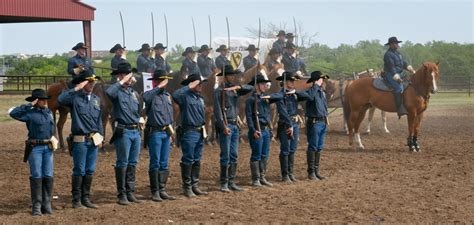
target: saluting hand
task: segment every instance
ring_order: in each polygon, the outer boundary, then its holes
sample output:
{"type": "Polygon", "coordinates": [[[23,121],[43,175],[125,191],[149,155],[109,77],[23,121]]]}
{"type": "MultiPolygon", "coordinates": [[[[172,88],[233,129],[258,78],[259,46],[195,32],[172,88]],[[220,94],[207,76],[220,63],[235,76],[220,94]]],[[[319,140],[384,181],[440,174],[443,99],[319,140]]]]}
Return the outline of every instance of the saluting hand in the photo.
{"type": "Polygon", "coordinates": [[[241,89],[241,86],[237,85],[236,86],[224,88],[224,91],[232,91],[241,89]]]}
{"type": "Polygon", "coordinates": [[[160,90],[161,89],[165,87],[168,83],[168,79],[165,79],[161,81],[157,86],[160,90]]]}
{"type": "Polygon", "coordinates": [[[127,82],[132,78],[133,74],[134,73],[130,73],[125,76],[120,80],[120,84],[122,85],[127,82]]]}
{"type": "Polygon", "coordinates": [[[37,97],[35,100],[31,102],[32,106],[36,105],[39,99],[37,97]]]}
{"type": "Polygon", "coordinates": [[[74,90],[77,91],[81,90],[87,85],[89,81],[85,80],[86,81],[83,81],[75,86],[74,90]]]}
{"type": "Polygon", "coordinates": [[[192,81],[190,84],[189,82],[188,86],[191,90],[192,89],[196,88],[200,83],[202,81],[198,80],[194,80],[196,81],[192,81]]]}

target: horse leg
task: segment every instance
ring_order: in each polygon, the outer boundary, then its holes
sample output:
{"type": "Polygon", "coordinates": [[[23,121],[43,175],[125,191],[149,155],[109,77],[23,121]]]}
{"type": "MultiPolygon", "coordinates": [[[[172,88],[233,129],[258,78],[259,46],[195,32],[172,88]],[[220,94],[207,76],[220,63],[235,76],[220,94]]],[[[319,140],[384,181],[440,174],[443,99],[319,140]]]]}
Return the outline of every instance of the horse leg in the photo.
{"type": "Polygon", "coordinates": [[[366,131],[367,134],[370,135],[371,129],[370,130],[371,126],[371,123],[373,119],[374,113],[376,108],[372,106],[372,107],[369,108],[368,123],[366,131]]]}
{"type": "Polygon", "coordinates": [[[359,112],[357,116],[356,121],[354,125],[354,135],[357,145],[357,149],[359,150],[363,150],[364,148],[364,147],[361,141],[359,129],[362,122],[365,116],[366,112],[368,108],[369,107],[365,106],[359,112]]]}
{"type": "Polygon", "coordinates": [[[413,143],[413,139],[415,127],[415,123],[417,115],[416,116],[414,112],[409,112],[407,117],[408,123],[408,127],[409,135],[407,139],[407,146],[408,146],[410,151],[416,152],[416,149],[413,143]]]}
{"type": "Polygon", "coordinates": [[[419,152],[421,148],[420,147],[418,141],[418,135],[420,130],[421,122],[422,119],[424,114],[423,113],[419,113],[421,114],[418,114],[415,120],[414,131],[413,140],[413,144],[415,148],[416,151],[419,152]]]}
{"type": "Polygon", "coordinates": [[[348,129],[349,145],[351,146],[353,145],[354,137],[354,125],[358,119],[359,111],[353,110],[352,109],[350,113],[349,120],[347,122],[348,129]]]}
{"type": "Polygon", "coordinates": [[[68,110],[61,107],[57,110],[59,111],[59,116],[57,124],[57,131],[60,145],[60,149],[64,151],[65,149],[65,147],[63,135],[63,131],[64,125],[67,119],[68,110]]]}
{"type": "Polygon", "coordinates": [[[100,149],[100,150],[102,153],[106,153],[105,143],[106,131],[107,126],[108,122],[108,113],[106,113],[102,115],[103,130],[104,134],[103,133],[104,139],[103,143],[102,141],[102,145],[100,149]]]}
{"type": "Polygon", "coordinates": [[[384,132],[388,134],[389,132],[390,134],[390,132],[387,127],[387,122],[386,124],[387,119],[386,112],[382,110],[381,109],[381,114],[384,130],[384,132]]]}

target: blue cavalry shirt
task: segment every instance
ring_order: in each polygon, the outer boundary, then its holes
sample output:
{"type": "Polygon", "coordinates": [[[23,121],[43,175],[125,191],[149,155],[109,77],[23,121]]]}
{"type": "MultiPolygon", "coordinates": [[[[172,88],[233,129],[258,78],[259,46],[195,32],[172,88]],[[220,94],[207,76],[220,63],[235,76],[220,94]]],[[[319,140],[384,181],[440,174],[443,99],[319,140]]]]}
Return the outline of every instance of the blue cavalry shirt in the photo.
{"type": "Polygon", "coordinates": [[[201,73],[197,63],[192,60],[188,58],[185,58],[182,63],[183,70],[187,72],[188,75],[193,74],[197,74],[201,75],[201,73]]]}
{"type": "Polygon", "coordinates": [[[403,72],[403,69],[406,69],[408,65],[406,61],[405,62],[402,56],[396,49],[390,49],[392,48],[388,49],[384,56],[384,71],[390,76],[395,75],[393,74],[399,73],[399,74],[403,72]]]}
{"type": "Polygon", "coordinates": [[[52,112],[49,108],[42,109],[38,107],[33,107],[31,103],[30,104],[26,104],[15,108],[10,112],[10,116],[15,119],[20,121],[25,122],[28,130],[28,139],[31,140],[46,139],[50,139],[54,135],[55,129],[52,112]]]}
{"type": "Polygon", "coordinates": [[[74,77],[77,75],[74,72],[74,68],[76,68],[80,65],[84,65],[85,69],[92,72],[92,74],[95,74],[95,72],[93,68],[92,67],[92,63],[91,59],[86,56],[84,57],[82,57],[78,54],[74,55],[76,56],[70,58],[68,62],[68,66],[67,69],[68,73],[74,77]]]}
{"type": "MultiPolygon", "coordinates": [[[[298,112],[298,102],[307,100],[310,96],[304,91],[297,91],[296,93],[292,94],[287,94],[285,99],[280,100],[276,103],[278,112],[279,114],[279,121],[284,123],[287,127],[291,127],[293,123],[292,122],[291,117],[297,116],[298,112]]],[[[280,93],[283,95],[285,89],[281,89],[280,93]]]]}
{"type": "Polygon", "coordinates": [[[201,73],[203,77],[207,78],[208,77],[213,73],[213,71],[216,67],[216,66],[213,60],[207,56],[201,55],[199,55],[197,59],[197,63],[201,73]]]}
{"type": "Polygon", "coordinates": [[[124,59],[120,56],[115,55],[112,59],[111,62],[111,68],[114,70],[118,68],[118,64],[123,63],[129,62],[125,59],[124,59]]]}
{"type": "Polygon", "coordinates": [[[231,64],[230,60],[227,57],[220,55],[217,58],[216,56],[215,63],[216,67],[222,70],[223,67],[227,65],[231,65],[231,64]]]}
{"type": "Polygon", "coordinates": [[[94,132],[98,132],[102,135],[104,134],[101,115],[100,101],[99,97],[92,93],[89,95],[82,90],[76,92],[73,88],[66,91],[62,92],[58,99],[58,103],[71,109],[71,119],[72,117],[71,131],[73,135],[87,135],[94,132]]]}
{"type": "Polygon", "coordinates": [[[284,65],[284,67],[285,71],[293,73],[298,72],[296,71],[300,70],[300,65],[298,61],[298,59],[291,55],[287,53],[284,53],[282,58],[282,62],[284,65]]]}
{"type": "Polygon", "coordinates": [[[256,130],[255,125],[255,95],[257,95],[258,118],[260,124],[264,125],[268,125],[271,121],[270,114],[270,104],[279,101],[284,97],[279,92],[277,93],[271,94],[269,99],[264,99],[260,98],[267,95],[256,94],[256,92],[253,92],[252,96],[248,97],[246,101],[245,112],[246,110],[246,118],[249,131],[253,134],[256,130]]]}
{"type": "Polygon", "coordinates": [[[149,57],[144,56],[146,55],[140,54],[137,58],[137,69],[138,73],[146,72],[147,73],[151,73],[155,71],[156,70],[156,66],[153,58],[149,57]]]}
{"type": "Polygon", "coordinates": [[[243,63],[244,67],[245,71],[246,71],[255,66],[256,64],[257,66],[258,60],[256,58],[249,55],[248,54],[245,58],[244,56],[243,63]]]}
{"type": "MultiPolygon", "coordinates": [[[[236,121],[238,113],[237,110],[239,97],[245,95],[249,93],[253,90],[253,87],[249,85],[242,85],[241,88],[235,91],[225,91],[225,99],[224,101],[225,105],[224,110],[225,108],[226,117],[228,121],[236,121]]],[[[222,88],[221,86],[214,91],[214,114],[217,127],[221,130],[225,129],[221,106],[222,100],[222,88]]],[[[235,86],[234,84],[228,83],[226,81],[225,86],[227,88],[235,86]]]]}
{"type": "Polygon", "coordinates": [[[128,125],[135,125],[139,123],[140,115],[140,110],[139,106],[140,104],[138,99],[138,95],[131,87],[125,88],[121,86],[119,82],[116,82],[107,89],[106,92],[107,95],[113,104],[113,109],[112,113],[115,119],[119,124],[128,125]]]}
{"type": "Polygon", "coordinates": [[[286,43],[285,41],[277,40],[273,43],[272,48],[277,49],[280,54],[283,54],[284,46],[285,48],[286,43]]]}
{"type": "Polygon", "coordinates": [[[173,123],[173,109],[172,105],[171,96],[166,90],[157,88],[155,88],[146,92],[145,92],[143,97],[145,104],[145,108],[147,116],[147,121],[146,125],[154,127],[163,127],[169,125],[173,123]]]}
{"type": "Polygon", "coordinates": [[[324,92],[320,87],[320,86],[316,84],[312,84],[314,85],[306,91],[307,95],[308,95],[308,99],[306,102],[306,117],[324,117],[328,116],[327,108],[327,104],[326,97],[324,92]]]}
{"type": "Polygon", "coordinates": [[[155,59],[154,59],[156,67],[156,70],[164,70],[168,72],[168,74],[171,70],[171,67],[167,61],[165,61],[165,60],[162,56],[158,55],[157,54],[155,59]]]}
{"type": "Polygon", "coordinates": [[[197,93],[193,91],[187,86],[185,86],[175,91],[172,95],[174,101],[179,105],[181,117],[182,125],[184,127],[200,127],[205,124],[205,106],[203,97],[197,93]]]}

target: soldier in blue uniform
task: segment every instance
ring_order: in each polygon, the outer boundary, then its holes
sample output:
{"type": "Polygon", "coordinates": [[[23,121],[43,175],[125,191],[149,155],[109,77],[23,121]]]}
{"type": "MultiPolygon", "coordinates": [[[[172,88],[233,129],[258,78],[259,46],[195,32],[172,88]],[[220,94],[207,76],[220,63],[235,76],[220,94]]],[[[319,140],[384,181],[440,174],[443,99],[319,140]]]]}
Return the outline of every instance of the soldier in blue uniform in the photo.
{"type": "Polygon", "coordinates": [[[138,93],[131,87],[133,83],[132,76],[132,69],[130,64],[126,62],[118,65],[117,69],[112,72],[112,75],[117,75],[118,81],[112,85],[106,90],[106,94],[113,104],[113,109],[112,113],[113,117],[117,123],[115,127],[111,142],[115,145],[117,157],[115,167],[115,176],[117,185],[118,199],[118,204],[127,205],[131,202],[140,203],[141,201],[136,198],[134,194],[135,190],[135,183],[136,167],[138,162],[141,146],[141,133],[139,128],[140,110],[138,97],[138,93]]]}
{"type": "Polygon", "coordinates": [[[52,113],[47,107],[47,100],[49,97],[43,89],[34,89],[30,97],[27,97],[25,100],[32,103],[22,105],[13,109],[10,113],[10,116],[15,119],[26,123],[28,131],[28,140],[24,143],[26,144],[24,162],[28,161],[30,169],[30,183],[32,206],[32,216],[40,216],[43,214],[52,214],[51,200],[53,188],[53,152],[51,140],[55,131],[54,123],[52,113]]]}
{"type": "Polygon", "coordinates": [[[221,192],[238,191],[244,190],[235,184],[235,179],[237,170],[238,154],[238,148],[240,133],[240,129],[237,124],[238,108],[238,98],[252,91],[253,87],[248,85],[237,85],[233,83],[234,79],[234,75],[239,74],[240,70],[235,70],[230,66],[226,66],[224,70],[216,76],[224,76],[224,87],[221,86],[215,90],[214,105],[214,114],[218,132],[220,148],[221,149],[220,158],[221,173],[220,174],[220,188],[221,192]],[[223,113],[225,113],[225,121],[223,113]],[[226,97],[223,99],[223,95],[226,97]]]}
{"type": "Polygon", "coordinates": [[[212,48],[211,48],[207,45],[202,45],[200,49],[198,51],[200,54],[197,59],[197,63],[199,67],[201,74],[204,78],[207,78],[213,74],[217,67],[216,66],[213,60],[209,55],[212,48]]]}
{"type": "MultiPolygon", "coordinates": [[[[296,46],[295,45],[291,43],[287,43],[286,48],[285,46],[286,51],[283,53],[282,62],[284,66],[285,71],[292,73],[298,73],[298,71],[300,71],[300,68],[298,60],[296,57],[296,52],[295,54],[296,48],[296,46]]],[[[298,76],[299,75],[301,75],[301,72],[299,72],[298,76]]]]}
{"type": "Polygon", "coordinates": [[[325,94],[321,87],[324,79],[328,79],[330,77],[322,74],[320,71],[313,71],[310,78],[306,83],[312,83],[312,86],[308,89],[306,91],[309,97],[306,102],[307,132],[308,147],[307,151],[308,179],[316,181],[325,179],[326,178],[319,173],[320,169],[320,163],[321,153],[323,149],[325,136],[327,132],[327,118],[328,114],[327,109],[327,102],[325,94]]]}
{"type": "Polygon", "coordinates": [[[231,65],[231,63],[229,59],[228,60],[227,55],[229,51],[229,50],[226,45],[220,45],[218,49],[215,50],[220,53],[220,55],[216,57],[215,62],[215,66],[216,64],[217,68],[221,69],[228,65],[231,65]]]}
{"type": "Polygon", "coordinates": [[[285,37],[286,39],[286,43],[290,43],[295,44],[294,42],[295,38],[295,35],[292,33],[286,33],[285,37]]]}
{"type": "Polygon", "coordinates": [[[243,60],[243,63],[245,71],[246,71],[255,66],[259,63],[259,61],[256,57],[259,48],[256,48],[255,45],[251,44],[245,49],[250,52],[249,53],[243,60]]]}
{"type": "Polygon", "coordinates": [[[265,91],[267,90],[267,83],[272,82],[266,79],[263,75],[257,74],[248,85],[255,86],[256,88],[255,92],[247,99],[245,109],[248,128],[248,137],[251,149],[250,165],[252,177],[252,186],[260,186],[264,185],[269,186],[273,185],[265,179],[269,156],[270,140],[270,131],[269,126],[271,121],[270,114],[270,104],[278,101],[282,99],[282,96],[279,92],[271,95],[265,95],[265,91]],[[259,124],[261,130],[258,130],[257,123],[259,124]],[[257,112],[255,109],[256,104],[257,106],[257,112]],[[255,102],[257,98],[257,105],[255,102]],[[256,79],[256,85],[254,84],[256,79]],[[258,122],[256,118],[256,117],[258,117],[258,122]]]}
{"type": "Polygon", "coordinates": [[[155,54],[155,60],[156,70],[164,70],[168,73],[172,72],[171,71],[171,67],[167,61],[166,61],[162,55],[164,54],[167,47],[168,46],[165,46],[161,43],[159,43],[154,46],[155,54]]]}
{"type": "Polygon", "coordinates": [[[403,90],[402,77],[402,73],[404,69],[410,71],[414,74],[416,72],[413,67],[406,62],[398,51],[399,45],[402,41],[398,41],[397,37],[390,37],[385,45],[390,47],[387,51],[384,56],[384,70],[386,79],[393,89],[392,93],[394,94],[395,101],[397,108],[397,113],[399,117],[407,114],[406,109],[403,104],[403,95],[402,97],[403,90]]]}
{"type": "Polygon", "coordinates": [[[192,74],[180,83],[185,86],[175,91],[172,95],[174,101],[179,105],[181,120],[181,126],[180,131],[178,131],[180,137],[179,140],[183,154],[181,160],[181,174],[183,182],[183,192],[186,197],[193,197],[197,195],[207,195],[208,193],[201,190],[198,186],[199,182],[201,163],[201,158],[205,132],[204,128],[205,122],[205,106],[203,97],[200,94],[202,90],[202,85],[200,84],[204,81],[199,74],[192,74]]]}
{"type": "Polygon", "coordinates": [[[84,43],[80,42],[71,49],[77,52],[75,56],[70,58],[68,62],[67,72],[74,78],[75,77],[84,70],[90,70],[92,74],[96,74],[92,66],[92,60],[86,55],[86,51],[88,47],[84,43]]]}
{"type": "Polygon", "coordinates": [[[268,71],[272,71],[273,70],[273,66],[277,64],[281,64],[281,61],[280,63],[279,59],[281,55],[277,48],[272,48],[268,53],[270,57],[269,62],[267,64],[268,71]]]}
{"type": "Polygon", "coordinates": [[[154,60],[151,54],[151,48],[149,44],[145,43],[144,43],[138,51],[142,53],[137,57],[137,63],[136,61],[137,68],[137,72],[140,73],[144,72],[149,73],[153,73],[156,69],[156,65],[154,60]]]}
{"type": "Polygon", "coordinates": [[[169,169],[168,164],[171,144],[171,139],[174,132],[173,127],[173,110],[171,96],[165,89],[169,79],[172,79],[165,70],[156,70],[150,79],[155,81],[153,89],[145,92],[143,98],[146,106],[145,110],[148,118],[146,123],[145,134],[145,142],[149,149],[150,160],[149,167],[149,177],[152,196],[152,201],[173,200],[177,199],[173,196],[169,195],[166,191],[166,186],[169,174],[169,169]]]}
{"type": "Polygon", "coordinates": [[[274,48],[281,54],[283,54],[284,49],[286,44],[285,39],[285,31],[281,30],[280,30],[277,35],[277,37],[278,39],[273,43],[272,48],[274,48]]]}
{"type": "Polygon", "coordinates": [[[90,193],[93,177],[96,167],[98,148],[102,145],[103,135],[104,134],[101,115],[100,98],[92,93],[96,80],[101,79],[90,72],[89,70],[85,70],[71,81],[76,87],[63,92],[58,98],[58,104],[71,108],[71,136],[69,137],[72,142],[73,169],[72,174],[72,204],[73,208],[97,208],[97,206],[90,201],[90,193]]]}
{"type": "MultiPolygon", "coordinates": [[[[114,54],[114,56],[111,61],[111,66],[112,70],[116,70],[119,64],[121,63],[128,62],[124,57],[125,50],[125,46],[122,47],[120,44],[116,44],[111,48],[109,52],[113,54],[114,54]]],[[[111,83],[115,83],[117,80],[116,75],[112,75],[111,79],[111,83]]]]}
{"type": "Polygon", "coordinates": [[[194,51],[192,47],[187,47],[183,53],[182,54],[185,58],[182,63],[182,67],[181,71],[188,75],[193,74],[197,74],[201,75],[201,73],[198,65],[195,59],[196,52],[194,51]]]}
{"type": "Polygon", "coordinates": [[[283,100],[276,103],[279,116],[278,126],[278,130],[277,134],[280,141],[280,153],[279,155],[282,181],[289,183],[296,182],[297,180],[293,173],[295,153],[296,153],[299,137],[299,128],[297,116],[298,116],[298,102],[307,100],[308,96],[305,91],[295,91],[295,81],[299,80],[295,73],[285,72],[280,76],[275,79],[281,82],[281,86],[286,85],[286,88],[282,88],[281,93],[285,95],[283,100]]]}

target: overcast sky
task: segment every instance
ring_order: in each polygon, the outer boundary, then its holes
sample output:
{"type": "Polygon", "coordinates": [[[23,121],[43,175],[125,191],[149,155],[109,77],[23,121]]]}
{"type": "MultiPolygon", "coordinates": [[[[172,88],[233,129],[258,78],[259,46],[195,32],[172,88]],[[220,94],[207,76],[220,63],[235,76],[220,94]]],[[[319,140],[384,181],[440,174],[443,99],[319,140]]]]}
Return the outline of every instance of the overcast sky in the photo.
{"type": "MultiPolygon", "coordinates": [[[[92,23],[93,50],[108,50],[116,43],[122,43],[122,35],[119,12],[123,14],[126,33],[126,45],[128,49],[137,50],[143,43],[152,41],[150,12],[155,14],[155,42],[165,42],[165,34],[163,14],[167,15],[169,31],[169,45],[181,44],[188,47],[194,43],[191,17],[194,17],[197,33],[197,45],[209,43],[208,14],[212,19],[213,37],[227,36],[225,17],[229,18],[231,36],[246,37],[250,35],[246,27],[257,27],[259,16],[263,23],[287,24],[288,30],[293,31],[293,16],[302,23],[305,32],[319,34],[314,41],[334,47],[343,43],[354,44],[361,40],[379,39],[384,44],[389,36],[396,36],[401,40],[408,40],[418,43],[424,43],[434,40],[441,40],[449,42],[474,43],[473,18],[474,6],[473,1],[464,0],[444,1],[435,0],[429,1],[384,0],[380,1],[316,1],[280,0],[268,1],[244,0],[212,1],[168,0],[140,1],[84,0],[84,2],[96,8],[95,19],[92,23]]],[[[78,42],[83,41],[82,22],[51,22],[47,23],[0,24],[0,54],[23,53],[39,53],[46,54],[67,52],[78,42]]]]}

